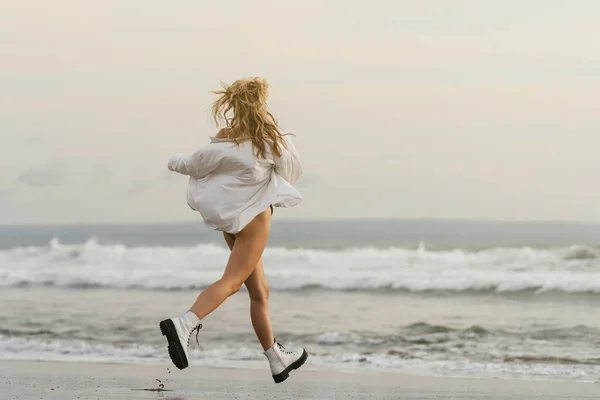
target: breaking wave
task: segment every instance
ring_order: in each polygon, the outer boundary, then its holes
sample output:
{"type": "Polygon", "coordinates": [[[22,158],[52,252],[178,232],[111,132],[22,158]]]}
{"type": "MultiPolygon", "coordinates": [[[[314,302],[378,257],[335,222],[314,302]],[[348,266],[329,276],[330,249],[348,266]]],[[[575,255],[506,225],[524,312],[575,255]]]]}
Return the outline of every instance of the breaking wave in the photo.
{"type": "MultiPolygon", "coordinates": [[[[575,245],[570,247],[549,249],[519,248],[497,248],[478,251],[455,250],[451,251],[430,251],[421,246],[416,249],[394,248],[381,249],[368,247],[337,250],[296,249],[268,247],[264,254],[265,269],[271,286],[274,290],[288,291],[313,289],[341,291],[391,291],[465,293],[474,292],[499,293],[515,293],[522,292],[600,293],[600,249],[591,246],[575,245]]],[[[46,246],[19,247],[0,251],[0,287],[50,286],[68,288],[102,288],[156,290],[183,290],[204,288],[220,277],[230,251],[224,247],[212,244],[201,244],[189,247],[131,247],[101,244],[94,240],[75,245],[62,245],[58,239],[54,239],[46,246]]]]}

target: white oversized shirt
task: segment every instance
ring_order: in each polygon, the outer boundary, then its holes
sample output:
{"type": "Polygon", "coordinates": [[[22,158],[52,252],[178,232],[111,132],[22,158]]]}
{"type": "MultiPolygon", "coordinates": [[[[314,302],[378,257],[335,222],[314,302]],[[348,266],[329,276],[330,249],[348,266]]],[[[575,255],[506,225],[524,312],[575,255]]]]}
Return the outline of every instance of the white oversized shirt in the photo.
{"type": "Polygon", "coordinates": [[[291,207],[300,203],[303,197],[294,186],[303,173],[299,156],[288,134],[284,135],[287,149],[282,148],[282,157],[276,157],[267,145],[267,158],[259,159],[254,153],[251,140],[247,140],[237,144],[231,139],[210,137],[210,143],[189,156],[177,153],[169,159],[168,169],[190,177],[187,189],[187,203],[194,210],[200,213],[205,223],[209,228],[230,233],[238,233],[260,213],[266,210],[271,205],[278,207],[291,207]]]}

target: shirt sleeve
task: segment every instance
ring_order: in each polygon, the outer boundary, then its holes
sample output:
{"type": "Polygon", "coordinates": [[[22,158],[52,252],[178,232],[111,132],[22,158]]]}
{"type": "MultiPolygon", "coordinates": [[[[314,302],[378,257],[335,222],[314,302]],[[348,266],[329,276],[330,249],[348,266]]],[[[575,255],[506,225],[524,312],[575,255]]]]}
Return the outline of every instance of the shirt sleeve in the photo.
{"type": "Polygon", "coordinates": [[[281,157],[274,156],[275,171],[293,186],[303,174],[302,166],[299,155],[293,143],[290,139],[291,135],[285,135],[283,138],[287,145],[287,149],[282,146],[281,151],[282,152],[281,157]]]}
{"type": "Polygon", "coordinates": [[[207,148],[203,148],[188,156],[180,153],[173,155],[168,162],[168,169],[172,171],[198,179],[204,178],[206,176],[217,168],[219,163],[219,158],[215,155],[213,151],[209,151],[207,148]]]}

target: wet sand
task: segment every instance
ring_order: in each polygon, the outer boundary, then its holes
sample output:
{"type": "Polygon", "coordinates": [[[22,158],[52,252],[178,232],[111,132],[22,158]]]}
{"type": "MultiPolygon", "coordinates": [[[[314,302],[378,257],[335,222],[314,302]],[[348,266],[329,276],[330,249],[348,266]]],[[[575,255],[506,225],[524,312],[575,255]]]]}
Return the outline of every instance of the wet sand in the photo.
{"type": "Polygon", "coordinates": [[[417,376],[394,372],[342,372],[307,370],[294,372],[286,382],[275,385],[267,371],[258,370],[193,367],[180,371],[171,366],[42,362],[26,361],[0,361],[0,399],[153,399],[176,400],[223,399],[449,399],[597,399],[600,393],[600,384],[589,383],[498,379],[492,377],[475,379],[417,376]],[[165,391],[156,391],[163,383],[165,391]]]}

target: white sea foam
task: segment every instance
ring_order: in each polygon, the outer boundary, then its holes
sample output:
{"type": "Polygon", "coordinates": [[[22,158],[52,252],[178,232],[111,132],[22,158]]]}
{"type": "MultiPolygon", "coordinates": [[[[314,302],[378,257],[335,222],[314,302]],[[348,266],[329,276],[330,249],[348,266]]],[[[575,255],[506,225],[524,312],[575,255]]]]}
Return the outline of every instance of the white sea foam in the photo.
{"type": "MultiPolygon", "coordinates": [[[[545,363],[513,363],[485,362],[466,360],[431,360],[400,357],[396,354],[373,352],[366,354],[344,351],[331,353],[311,353],[309,360],[304,369],[333,369],[337,370],[362,368],[377,369],[398,369],[424,374],[466,375],[470,376],[490,373],[517,376],[524,376],[529,379],[537,377],[544,378],[595,381],[600,369],[599,365],[584,365],[545,363]]],[[[22,337],[7,337],[0,335],[0,360],[32,360],[74,362],[91,362],[137,364],[156,364],[171,365],[165,347],[139,346],[116,346],[108,344],[88,343],[83,341],[30,339],[22,337]]],[[[268,368],[262,352],[255,348],[226,346],[203,350],[195,348],[189,350],[193,365],[201,366],[256,368],[268,368]]]]}
{"type": "MultiPolygon", "coordinates": [[[[337,251],[308,249],[267,248],[264,255],[265,267],[271,287],[276,290],[296,290],[306,288],[320,288],[328,290],[402,290],[415,292],[432,291],[464,292],[473,291],[502,292],[534,291],[538,292],[553,291],[568,293],[600,293],[600,256],[597,248],[579,245],[565,248],[547,249],[519,248],[499,248],[473,252],[458,249],[453,251],[427,251],[423,245],[417,249],[389,248],[350,248],[337,251]]],[[[221,276],[229,251],[223,246],[204,244],[191,247],[128,247],[121,245],[101,245],[93,239],[78,245],[64,245],[54,238],[46,247],[21,247],[0,251],[0,287],[15,287],[31,285],[50,285],[60,287],[95,287],[181,290],[206,286],[221,276]]]]}

